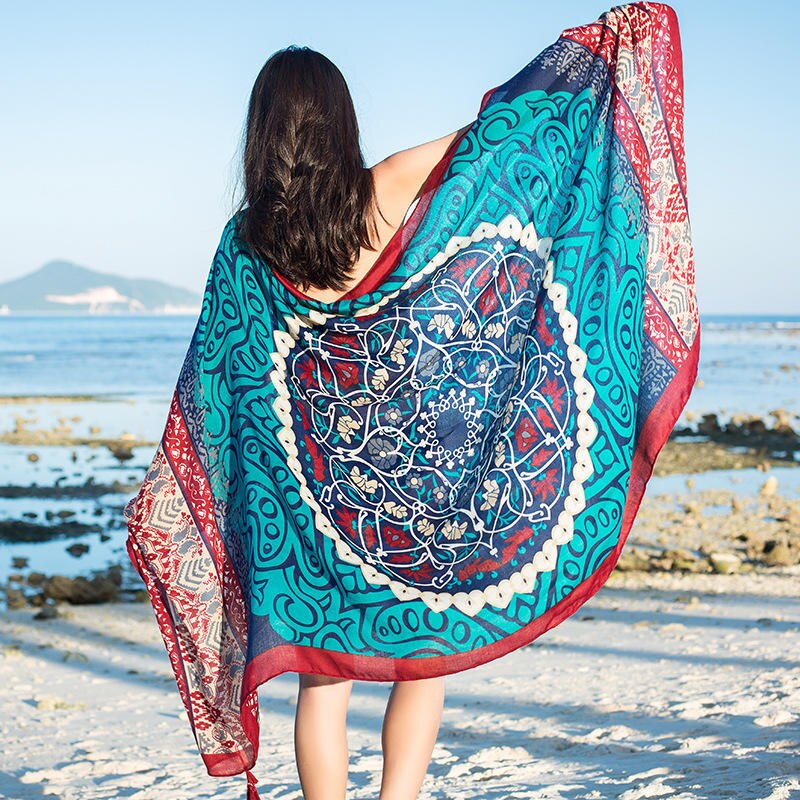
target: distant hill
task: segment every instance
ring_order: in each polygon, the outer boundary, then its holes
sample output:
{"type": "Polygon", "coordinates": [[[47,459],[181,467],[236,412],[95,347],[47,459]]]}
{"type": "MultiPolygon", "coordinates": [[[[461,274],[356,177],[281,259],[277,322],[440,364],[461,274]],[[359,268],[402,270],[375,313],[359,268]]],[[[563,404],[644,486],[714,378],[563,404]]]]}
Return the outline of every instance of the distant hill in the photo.
{"type": "Polygon", "coordinates": [[[135,279],[89,269],[67,261],[54,260],[47,263],[32,273],[0,284],[0,314],[11,314],[22,312],[117,313],[199,313],[202,296],[196,292],[152,279],[135,279]]]}

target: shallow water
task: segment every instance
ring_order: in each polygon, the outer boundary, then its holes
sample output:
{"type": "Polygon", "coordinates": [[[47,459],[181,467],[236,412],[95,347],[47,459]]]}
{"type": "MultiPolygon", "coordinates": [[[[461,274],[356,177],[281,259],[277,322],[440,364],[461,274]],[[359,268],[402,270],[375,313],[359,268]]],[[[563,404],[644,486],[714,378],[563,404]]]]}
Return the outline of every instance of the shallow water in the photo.
{"type": "Polygon", "coordinates": [[[111,563],[122,562],[127,571],[128,559],[124,547],[126,532],[121,510],[127,500],[135,495],[145,470],[152,460],[154,448],[149,446],[132,448],[133,457],[122,465],[107,447],[93,447],[86,445],[62,447],[1,445],[0,466],[0,520],[20,520],[56,527],[60,520],[46,517],[48,513],[75,512],[65,520],[100,526],[101,531],[51,539],[37,543],[4,541],[0,536],[0,581],[5,581],[9,574],[31,570],[74,576],[107,567],[111,563]],[[87,488],[84,496],[8,496],[10,487],[29,487],[87,488]],[[75,557],[64,549],[76,541],[90,545],[89,553],[75,557]],[[29,557],[28,567],[22,570],[12,568],[13,556],[29,557]],[[111,490],[114,483],[132,487],[124,492],[111,490]],[[92,485],[111,489],[102,494],[93,494],[92,485]],[[32,452],[38,455],[38,461],[32,462],[28,457],[32,452]],[[111,538],[107,541],[100,540],[102,532],[111,538]]]}
{"type": "MultiPolygon", "coordinates": [[[[50,316],[0,316],[0,395],[61,394],[100,394],[121,403],[132,398],[144,404],[69,405],[63,412],[94,420],[109,430],[154,430],[163,422],[177,377],[197,321],[195,316],[134,315],[50,316]]],[[[735,413],[767,413],[779,406],[800,413],[800,317],[731,316],[703,316],[701,326],[701,352],[698,376],[703,384],[695,387],[686,409],[696,413],[719,412],[723,417],[735,413]]],[[[8,414],[0,407],[0,424],[7,424],[8,414]]]]}
{"type": "Polygon", "coordinates": [[[161,392],[151,395],[142,394],[129,397],[106,395],[101,399],[79,400],[0,402],[0,431],[14,430],[17,417],[25,418],[25,427],[32,430],[53,428],[59,425],[68,425],[71,429],[68,435],[76,437],[114,438],[126,433],[132,434],[138,439],[158,441],[166,423],[171,394],[161,392]],[[95,430],[89,431],[93,425],[95,430]]]}
{"type": "Polygon", "coordinates": [[[800,318],[771,319],[760,317],[711,317],[702,321],[701,336],[701,354],[698,374],[701,384],[695,386],[685,410],[697,413],[718,413],[723,420],[736,413],[750,413],[764,415],[777,408],[784,408],[796,414],[800,412],[800,318]]]}
{"type": "Polygon", "coordinates": [[[796,499],[800,494],[800,467],[772,467],[767,473],[755,468],[715,470],[688,475],[678,474],[650,477],[645,496],[669,495],[684,494],[688,492],[702,492],[708,490],[728,490],[742,496],[750,496],[757,495],[761,487],[771,475],[778,480],[777,494],[796,499]],[[691,490],[687,486],[687,480],[693,481],[691,490]]]}

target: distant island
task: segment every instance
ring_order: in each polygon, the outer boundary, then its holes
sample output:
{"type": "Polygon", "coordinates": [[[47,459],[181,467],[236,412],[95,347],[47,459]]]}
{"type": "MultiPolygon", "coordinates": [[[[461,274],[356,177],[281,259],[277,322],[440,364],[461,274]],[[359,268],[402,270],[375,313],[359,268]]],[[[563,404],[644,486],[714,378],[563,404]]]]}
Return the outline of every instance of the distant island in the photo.
{"type": "Polygon", "coordinates": [[[199,293],[152,279],[135,279],[89,269],[67,261],[55,260],[26,275],[0,284],[0,315],[39,312],[101,314],[116,313],[127,314],[140,313],[195,314],[200,312],[201,297],[199,293]]]}

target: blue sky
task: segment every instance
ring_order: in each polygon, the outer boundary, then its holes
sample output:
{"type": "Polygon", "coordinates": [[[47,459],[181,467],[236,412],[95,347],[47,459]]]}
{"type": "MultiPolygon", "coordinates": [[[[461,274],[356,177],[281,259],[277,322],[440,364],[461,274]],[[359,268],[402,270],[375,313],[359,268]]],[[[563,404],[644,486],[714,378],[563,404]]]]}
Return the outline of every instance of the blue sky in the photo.
{"type": "MultiPolygon", "coordinates": [[[[370,165],[395,151],[446,134],[473,120],[484,91],[508,79],[568,27],[592,21],[610,4],[577,0],[478,3],[473,0],[392,3],[264,2],[4,2],[0,33],[0,104],[1,236],[0,281],[20,276],[57,257],[126,276],[155,277],[202,291],[223,224],[230,217],[239,143],[248,97],[258,71],[271,53],[291,43],[308,45],[330,56],[346,77],[357,107],[365,156],[370,165]]],[[[675,0],[684,50],[688,192],[701,313],[797,313],[796,218],[800,168],[794,145],[798,129],[798,47],[794,40],[800,19],[800,5],[792,0],[764,4],[675,0]]]]}

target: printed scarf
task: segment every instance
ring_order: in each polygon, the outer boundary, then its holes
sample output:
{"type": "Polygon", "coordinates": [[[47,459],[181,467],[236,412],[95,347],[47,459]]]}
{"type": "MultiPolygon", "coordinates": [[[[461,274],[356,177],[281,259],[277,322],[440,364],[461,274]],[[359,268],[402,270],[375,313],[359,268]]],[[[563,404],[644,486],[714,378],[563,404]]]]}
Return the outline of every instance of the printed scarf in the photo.
{"type": "Polygon", "coordinates": [[[288,670],[372,681],[412,680],[470,669],[524,646],[575,612],[604,584],[621,554],[655,461],[687,401],[697,373],[699,333],[684,161],[682,56],[676,13],[665,3],[637,2],[614,7],[592,23],[569,28],[510,79],[484,94],[474,123],[457,137],[426,180],[418,203],[361,283],[332,304],[310,299],[252,253],[236,233],[242,211],[226,223],[211,266],[198,319],[169,407],[164,432],[138,494],[125,507],[128,553],[147,589],[202,759],[211,776],[247,773],[249,798],[258,798],[253,772],[259,741],[258,685],[288,670]]]}

